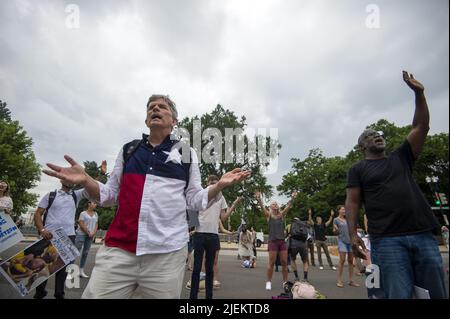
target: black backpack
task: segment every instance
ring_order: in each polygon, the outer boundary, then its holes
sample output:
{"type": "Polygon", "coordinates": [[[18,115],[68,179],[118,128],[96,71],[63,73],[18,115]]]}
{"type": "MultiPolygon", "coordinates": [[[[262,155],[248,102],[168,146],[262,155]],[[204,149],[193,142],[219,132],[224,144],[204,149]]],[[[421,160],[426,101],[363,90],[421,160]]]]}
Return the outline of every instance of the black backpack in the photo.
{"type": "Polygon", "coordinates": [[[297,220],[294,220],[291,226],[291,228],[290,235],[292,239],[303,241],[306,241],[308,236],[308,226],[305,222],[297,220]]]}

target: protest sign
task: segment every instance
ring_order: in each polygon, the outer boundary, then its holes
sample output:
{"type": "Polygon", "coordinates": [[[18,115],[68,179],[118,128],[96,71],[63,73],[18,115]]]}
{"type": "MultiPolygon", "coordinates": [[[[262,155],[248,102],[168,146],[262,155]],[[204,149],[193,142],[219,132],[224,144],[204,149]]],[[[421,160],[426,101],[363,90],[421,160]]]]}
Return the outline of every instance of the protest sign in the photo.
{"type": "Polygon", "coordinates": [[[37,241],[1,264],[0,267],[0,272],[8,281],[11,285],[17,289],[22,296],[26,295],[40,284],[48,279],[57,272],[75,260],[79,253],[71,241],[62,229],[52,232],[53,237],[50,241],[43,239],[37,241]]]}
{"type": "Polygon", "coordinates": [[[12,219],[9,215],[0,210],[0,252],[2,252],[18,243],[24,239],[22,234],[12,219]]]}

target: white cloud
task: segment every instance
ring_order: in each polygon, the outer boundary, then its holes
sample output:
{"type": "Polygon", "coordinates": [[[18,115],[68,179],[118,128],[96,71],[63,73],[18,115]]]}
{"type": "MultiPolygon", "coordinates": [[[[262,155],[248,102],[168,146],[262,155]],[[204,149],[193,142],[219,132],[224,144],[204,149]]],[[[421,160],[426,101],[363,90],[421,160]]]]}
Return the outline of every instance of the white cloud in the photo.
{"type": "MultiPolygon", "coordinates": [[[[320,147],[327,156],[346,155],[364,126],[383,118],[402,126],[411,122],[413,114],[413,96],[401,79],[401,69],[407,69],[426,85],[431,114],[431,133],[448,132],[449,91],[448,86],[448,1],[378,1],[381,29],[368,29],[365,25],[367,3],[359,0],[327,1],[268,0],[264,1],[129,1],[77,1],[80,11],[80,29],[70,29],[65,26],[65,1],[38,1],[15,0],[0,2],[0,98],[8,102],[14,118],[18,119],[33,139],[38,160],[42,164],[49,162],[64,163],[63,155],[69,153],[79,161],[107,159],[111,166],[121,145],[147,131],[144,122],[146,101],[152,93],[167,93],[178,103],[180,118],[208,112],[218,103],[235,111],[238,116],[245,115],[249,126],[255,128],[278,128],[282,147],[277,174],[269,176],[269,180],[275,187],[290,168],[290,157],[305,157],[310,149],[320,147]]],[[[36,191],[41,195],[58,186],[58,182],[44,176],[36,191]]]]}

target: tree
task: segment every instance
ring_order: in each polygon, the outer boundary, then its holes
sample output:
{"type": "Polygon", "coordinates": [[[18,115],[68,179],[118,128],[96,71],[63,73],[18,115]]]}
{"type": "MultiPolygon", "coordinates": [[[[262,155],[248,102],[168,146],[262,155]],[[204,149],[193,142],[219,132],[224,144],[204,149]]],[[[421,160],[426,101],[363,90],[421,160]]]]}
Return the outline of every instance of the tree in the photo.
{"type": "Polygon", "coordinates": [[[183,119],[179,122],[177,132],[183,139],[187,143],[195,148],[195,134],[202,134],[200,149],[196,149],[198,155],[202,154],[204,159],[199,164],[202,180],[206,182],[208,175],[215,175],[219,176],[237,167],[247,166],[252,172],[252,177],[248,180],[227,190],[224,195],[230,205],[237,196],[243,196],[243,200],[231,217],[231,223],[232,229],[236,229],[240,224],[242,219],[251,224],[257,229],[267,229],[267,224],[253,196],[255,191],[259,190],[266,196],[272,196],[272,187],[267,184],[267,179],[263,174],[273,157],[277,155],[281,145],[269,137],[258,136],[255,138],[243,132],[246,128],[246,119],[243,115],[240,119],[233,112],[217,105],[215,109],[210,113],[183,119]],[[258,141],[267,148],[260,154],[256,152],[255,157],[250,156],[258,141]],[[196,121],[200,121],[203,132],[195,132],[196,121]],[[227,135],[231,130],[235,130],[235,134],[232,139],[227,140],[227,135]],[[241,142],[244,147],[240,150],[237,145],[241,142]],[[215,129],[216,136],[211,129],[215,129]],[[188,133],[188,137],[183,131],[188,133]]]}
{"type": "Polygon", "coordinates": [[[337,205],[344,204],[345,200],[345,188],[346,174],[351,164],[345,159],[340,157],[326,158],[320,149],[313,149],[303,161],[296,158],[291,159],[293,166],[291,171],[283,177],[282,182],[277,188],[280,193],[289,196],[292,191],[298,191],[298,196],[287,216],[288,224],[293,217],[298,217],[303,220],[307,220],[309,208],[312,208],[315,216],[320,214],[325,221],[328,217],[331,209],[336,210],[337,205]]]}
{"type": "Polygon", "coordinates": [[[11,120],[10,111],[7,107],[7,103],[6,102],[2,102],[2,100],[0,100],[0,120],[10,122],[11,120]]]}
{"type": "Polygon", "coordinates": [[[0,101],[0,179],[8,182],[10,186],[10,190],[14,205],[13,216],[18,217],[26,212],[29,207],[35,206],[38,195],[27,192],[33,188],[40,179],[40,167],[37,163],[32,148],[33,143],[31,139],[19,124],[19,122],[11,120],[10,112],[5,103],[0,101]]]}

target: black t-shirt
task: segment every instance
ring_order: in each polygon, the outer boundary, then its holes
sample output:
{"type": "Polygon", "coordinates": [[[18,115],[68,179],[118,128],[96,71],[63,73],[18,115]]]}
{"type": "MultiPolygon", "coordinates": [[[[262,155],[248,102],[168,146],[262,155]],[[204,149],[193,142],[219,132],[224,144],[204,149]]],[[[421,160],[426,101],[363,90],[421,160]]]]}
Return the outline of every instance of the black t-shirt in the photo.
{"type": "Polygon", "coordinates": [[[325,233],[326,227],[324,223],[323,223],[319,225],[318,224],[314,224],[315,239],[321,241],[326,241],[326,238],[325,233]]]}
{"type": "Polygon", "coordinates": [[[411,174],[415,160],[409,143],[407,140],[386,158],[374,160],[363,160],[358,162],[349,170],[347,180],[347,188],[360,187],[362,200],[368,219],[368,231],[371,236],[390,236],[411,234],[434,230],[440,226],[418,185],[411,174]]]}

